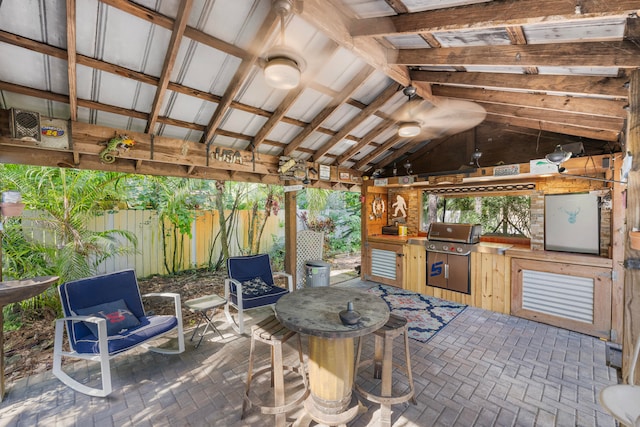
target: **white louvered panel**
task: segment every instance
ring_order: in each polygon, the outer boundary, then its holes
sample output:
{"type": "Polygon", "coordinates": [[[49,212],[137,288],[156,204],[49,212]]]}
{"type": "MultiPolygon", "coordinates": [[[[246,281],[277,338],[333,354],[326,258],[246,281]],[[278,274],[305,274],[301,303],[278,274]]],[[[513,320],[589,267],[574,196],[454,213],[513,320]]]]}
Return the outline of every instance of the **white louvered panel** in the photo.
{"type": "Polygon", "coordinates": [[[396,280],[396,252],[392,251],[377,249],[371,249],[371,263],[372,275],[375,276],[396,280]]]}
{"type": "Polygon", "coordinates": [[[552,273],[528,270],[523,270],[522,297],[522,308],[591,324],[594,320],[594,280],[586,277],[578,277],[552,273]]]}

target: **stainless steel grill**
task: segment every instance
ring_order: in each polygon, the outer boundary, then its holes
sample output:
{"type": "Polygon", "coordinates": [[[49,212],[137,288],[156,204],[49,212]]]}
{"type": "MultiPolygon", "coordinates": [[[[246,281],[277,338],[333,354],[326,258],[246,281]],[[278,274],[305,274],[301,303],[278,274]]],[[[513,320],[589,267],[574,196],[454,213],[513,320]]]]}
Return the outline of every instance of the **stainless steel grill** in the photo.
{"type": "Polygon", "coordinates": [[[470,254],[479,242],[481,231],[481,225],[477,224],[437,223],[432,223],[429,229],[426,245],[427,253],[427,285],[469,294],[470,290],[470,254]]]}
{"type": "Polygon", "coordinates": [[[428,251],[444,253],[451,253],[461,255],[468,255],[479,241],[482,229],[480,224],[450,223],[432,223],[429,229],[426,245],[428,251]]]}

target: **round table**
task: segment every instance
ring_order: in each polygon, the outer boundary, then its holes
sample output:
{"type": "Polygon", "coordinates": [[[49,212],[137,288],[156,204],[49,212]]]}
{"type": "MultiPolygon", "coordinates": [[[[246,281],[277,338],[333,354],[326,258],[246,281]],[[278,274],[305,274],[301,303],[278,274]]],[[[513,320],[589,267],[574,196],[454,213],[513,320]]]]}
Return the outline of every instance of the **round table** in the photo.
{"type": "MultiPolygon", "coordinates": [[[[354,370],[354,338],[371,333],[384,325],[389,318],[389,308],[380,297],[360,290],[340,288],[321,287],[300,289],[281,297],[275,305],[276,316],[283,325],[292,330],[309,336],[309,373],[310,395],[305,402],[306,415],[310,416],[314,421],[329,425],[342,425],[354,418],[358,412],[359,406],[356,398],[352,393],[354,370]],[[347,308],[347,302],[352,302],[354,310],[361,314],[360,321],[354,325],[343,325],[339,313],[347,308]]],[[[311,421],[305,416],[299,420],[298,424],[311,421]]]]}

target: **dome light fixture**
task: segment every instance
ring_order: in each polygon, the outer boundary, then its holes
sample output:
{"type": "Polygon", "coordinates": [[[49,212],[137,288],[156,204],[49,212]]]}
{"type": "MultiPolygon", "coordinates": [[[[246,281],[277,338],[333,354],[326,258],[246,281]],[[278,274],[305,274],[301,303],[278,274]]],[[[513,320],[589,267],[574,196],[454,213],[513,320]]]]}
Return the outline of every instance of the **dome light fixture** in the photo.
{"type": "Polygon", "coordinates": [[[399,125],[398,132],[398,136],[403,137],[413,137],[417,136],[420,132],[421,128],[419,123],[414,121],[415,122],[406,122],[399,125]]]}
{"type": "Polygon", "coordinates": [[[288,90],[295,88],[299,85],[301,78],[301,72],[296,62],[290,58],[284,57],[276,57],[268,60],[264,68],[264,76],[268,85],[274,88],[288,90]]]}

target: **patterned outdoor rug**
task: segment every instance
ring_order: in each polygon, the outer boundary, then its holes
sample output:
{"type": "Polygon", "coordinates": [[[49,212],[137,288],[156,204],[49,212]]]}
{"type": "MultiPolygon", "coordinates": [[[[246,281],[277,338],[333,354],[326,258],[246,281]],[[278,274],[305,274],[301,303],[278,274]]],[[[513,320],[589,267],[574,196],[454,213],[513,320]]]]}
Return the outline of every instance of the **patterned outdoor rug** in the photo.
{"type": "Polygon", "coordinates": [[[392,313],[405,317],[407,319],[409,328],[409,337],[418,341],[425,343],[465,309],[466,305],[448,301],[433,297],[423,295],[391,286],[382,285],[378,285],[369,289],[368,292],[372,293],[381,297],[388,305],[392,313]]]}

